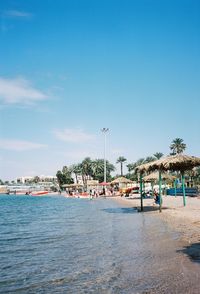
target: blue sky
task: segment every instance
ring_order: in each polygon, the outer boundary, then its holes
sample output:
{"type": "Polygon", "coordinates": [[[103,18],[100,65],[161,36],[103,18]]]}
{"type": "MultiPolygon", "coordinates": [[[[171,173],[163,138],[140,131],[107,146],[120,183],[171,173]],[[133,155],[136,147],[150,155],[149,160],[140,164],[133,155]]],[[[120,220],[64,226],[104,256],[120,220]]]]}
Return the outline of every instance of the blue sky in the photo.
{"type": "Polygon", "coordinates": [[[4,180],[24,175],[53,175],[64,165],[80,162],[84,157],[103,158],[103,135],[99,129],[106,127],[110,129],[107,146],[107,158],[114,164],[119,156],[127,157],[127,164],[156,152],[169,153],[169,146],[172,140],[177,137],[183,138],[187,146],[187,154],[200,156],[200,117],[199,113],[200,105],[200,2],[193,0],[158,0],[109,0],[105,1],[81,0],[5,0],[0,2],[0,149],[0,178],[4,180]]]}

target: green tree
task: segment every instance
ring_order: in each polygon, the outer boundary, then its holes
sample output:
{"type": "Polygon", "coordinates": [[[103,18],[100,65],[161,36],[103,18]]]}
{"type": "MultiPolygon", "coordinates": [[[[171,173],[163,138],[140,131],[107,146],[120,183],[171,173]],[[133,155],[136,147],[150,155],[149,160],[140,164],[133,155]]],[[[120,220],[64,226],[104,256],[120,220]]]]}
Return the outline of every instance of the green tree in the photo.
{"type": "Polygon", "coordinates": [[[152,155],[157,159],[161,159],[159,158],[163,157],[164,154],[161,152],[157,152],[154,154],[152,155]]]}
{"type": "Polygon", "coordinates": [[[74,182],[71,176],[71,172],[68,168],[67,166],[64,166],[61,172],[60,170],[58,171],[57,172],[56,176],[60,187],[62,187],[62,185],[67,184],[72,184],[74,182]]]}
{"type": "MultiPolygon", "coordinates": [[[[107,182],[110,182],[112,179],[111,172],[115,171],[115,166],[112,164],[107,160],[106,161],[106,176],[107,182]]],[[[98,179],[100,180],[98,181],[103,182],[104,179],[103,174],[102,172],[101,174],[101,178],[98,179]]],[[[103,159],[102,160],[103,162],[103,159]]]]}
{"type": "Polygon", "coordinates": [[[74,182],[72,178],[70,169],[66,166],[63,166],[62,172],[64,176],[65,184],[70,184],[74,182]]]}
{"type": "Polygon", "coordinates": [[[129,173],[125,176],[128,178],[134,181],[137,181],[138,177],[138,176],[135,170],[137,166],[141,166],[139,165],[144,164],[155,160],[155,157],[149,156],[145,158],[141,158],[139,159],[135,162],[127,165],[127,166],[129,173]]]}
{"type": "MultiPolygon", "coordinates": [[[[103,182],[104,180],[104,159],[97,159],[92,162],[93,176],[94,179],[100,181],[98,182],[103,182]]],[[[113,164],[111,164],[107,159],[106,161],[106,178],[108,182],[112,179],[111,172],[115,171],[115,168],[113,164]]]]}
{"type": "Polygon", "coordinates": [[[175,138],[172,142],[170,146],[170,150],[172,150],[171,156],[172,155],[174,155],[184,153],[182,152],[186,149],[186,145],[183,140],[184,139],[179,138],[175,138]]]}
{"type": "Polygon", "coordinates": [[[91,166],[92,170],[92,176],[94,180],[98,180],[104,172],[104,160],[100,159],[97,159],[93,161],[92,162],[91,166]]]}
{"type": "Polygon", "coordinates": [[[133,171],[135,167],[135,164],[133,163],[129,163],[131,164],[127,164],[126,166],[128,170],[128,171],[130,174],[132,170],[133,171]]]}
{"type": "Polygon", "coordinates": [[[56,175],[58,182],[58,183],[60,187],[64,184],[65,184],[65,177],[62,172],[63,171],[58,170],[56,174],[56,175]]]}
{"type": "Polygon", "coordinates": [[[151,156],[149,156],[145,158],[144,163],[148,163],[156,160],[155,157],[151,156]]]}
{"type": "MultiPolygon", "coordinates": [[[[131,178],[134,173],[135,175],[135,168],[140,165],[144,163],[145,163],[145,159],[143,158],[138,159],[136,162],[135,162],[127,165],[128,171],[130,173],[131,173],[131,170],[133,172],[131,176],[131,178]]],[[[130,176],[129,174],[129,179],[130,177],[130,176]]]]}
{"type": "Polygon", "coordinates": [[[90,177],[92,177],[92,161],[90,157],[86,157],[81,163],[80,166],[82,175],[83,183],[86,187],[87,179],[90,177]]]}
{"type": "Polygon", "coordinates": [[[116,163],[118,164],[119,163],[120,164],[121,176],[123,176],[123,165],[125,161],[126,163],[127,159],[125,157],[121,156],[117,159],[116,163]]]}
{"type": "Polygon", "coordinates": [[[140,165],[145,163],[145,158],[142,158],[138,159],[135,163],[135,167],[136,167],[140,165]]]}
{"type": "Polygon", "coordinates": [[[4,185],[4,183],[0,178],[0,185],[4,185]]]}
{"type": "Polygon", "coordinates": [[[34,184],[35,183],[38,183],[40,180],[39,176],[35,176],[33,179],[34,184]]]}

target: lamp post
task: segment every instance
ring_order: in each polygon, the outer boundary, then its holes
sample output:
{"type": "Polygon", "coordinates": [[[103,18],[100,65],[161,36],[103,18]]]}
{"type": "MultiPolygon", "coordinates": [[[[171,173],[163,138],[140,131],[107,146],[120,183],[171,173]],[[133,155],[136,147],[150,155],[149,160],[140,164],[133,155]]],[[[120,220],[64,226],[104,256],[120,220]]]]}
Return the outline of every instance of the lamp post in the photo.
{"type": "Polygon", "coordinates": [[[109,130],[109,128],[105,128],[101,129],[101,130],[104,135],[104,181],[106,184],[106,135],[109,130]]]}

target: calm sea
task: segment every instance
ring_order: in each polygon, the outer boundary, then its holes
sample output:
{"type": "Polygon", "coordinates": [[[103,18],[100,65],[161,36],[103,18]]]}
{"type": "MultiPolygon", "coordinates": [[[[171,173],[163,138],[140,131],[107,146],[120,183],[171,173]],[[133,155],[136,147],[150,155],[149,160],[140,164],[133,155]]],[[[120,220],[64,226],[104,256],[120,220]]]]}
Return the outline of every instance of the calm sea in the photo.
{"type": "Polygon", "coordinates": [[[134,209],[120,207],[118,203],[108,199],[97,199],[92,201],[85,199],[72,199],[61,197],[49,197],[13,196],[1,195],[0,201],[0,293],[70,293],[74,294],[85,293],[111,293],[115,294],[154,293],[200,293],[200,264],[190,260],[188,256],[182,252],[178,234],[172,231],[156,217],[148,213],[137,213],[134,209]]]}

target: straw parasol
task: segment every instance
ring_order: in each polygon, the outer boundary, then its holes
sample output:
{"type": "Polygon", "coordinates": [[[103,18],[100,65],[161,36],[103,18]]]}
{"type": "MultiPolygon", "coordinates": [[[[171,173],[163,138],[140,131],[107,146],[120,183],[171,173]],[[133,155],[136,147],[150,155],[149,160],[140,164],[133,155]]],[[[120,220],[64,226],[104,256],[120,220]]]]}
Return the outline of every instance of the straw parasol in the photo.
{"type": "Polygon", "coordinates": [[[110,183],[112,184],[116,184],[125,183],[123,184],[133,183],[133,181],[124,177],[119,177],[117,178],[110,183]]]}
{"type": "MultiPolygon", "coordinates": [[[[145,182],[149,182],[159,180],[159,172],[154,172],[144,177],[143,179],[145,182]]],[[[163,173],[162,175],[162,179],[165,180],[173,181],[176,177],[171,175],[167,173],[163,173]]]]}
{"type": "MultiPolygon", "coordinates": [[[[152,163],[156,161],[152,161],[153,162],[145,163],[140,165],[135,168],[135,171],[140,173],[141,174],[145,172],[149,171],[150,168],[152,163]]],[[[157,161],[159,160],[155,160],[157,161]]]]}
{"type": "Polygon", "coordinates": [[[144,173],[142,172],[144,172],[156,170],[156,169],[166,171],[166,170],[177,171],[177,170],[183,172],[187,170],[191,170],[193,168],[197,166],[200,166],[200,158],[198,157],[191,156],[180,154],[176,154],[178,155],[168,156],[155,161],[149,162],[151,163],[143,164],[141,165],[136,168],[136,171],[144,173]]]}
{"type": "MultiPolygon", "coordinates": [[[[137,170],[140,174],[140,181],[142,181],[142,174],[145,172],[149,171],[158,170],[159,172],[159,184],[160,204],[160,212],[161,210],[162,205],[161,190],[161,185],[162,179],[161,172],[169,170],[174,171],[180,171],[182,175],[182,179],[183,197],[183,202],[184,206],[186,205],[185,192],[185,180],[184,173],[186,170],[190,170],[195,167],[200,165],[200,158],[198,157],[191,156],[180,154],[176,154],[178,155],[169,156],[160,159],[137,167],[137,170]]],[[[142,203],[141,205],[141,210],[142,208],[142,203]]]]}

